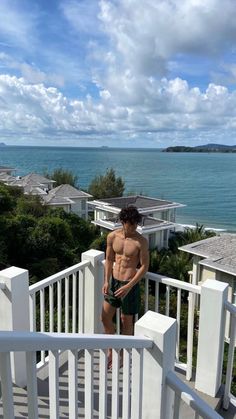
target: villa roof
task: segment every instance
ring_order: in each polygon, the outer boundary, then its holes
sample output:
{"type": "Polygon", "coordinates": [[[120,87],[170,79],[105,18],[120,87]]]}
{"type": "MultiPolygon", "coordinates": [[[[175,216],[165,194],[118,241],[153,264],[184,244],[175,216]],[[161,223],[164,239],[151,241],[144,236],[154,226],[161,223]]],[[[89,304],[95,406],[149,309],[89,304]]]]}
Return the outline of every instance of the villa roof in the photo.
{"type": "Polygon", "coordinates": [[[207,266],[212,268],[229,274],[236,275],[236,234],[223,233],[222,235],[216,236],[180,247],[179,249],[186,252],[205,258],[199,263],[204,266],[207,266]]]}
{"type": "Polygon", "coordinates": [[[177,208],[185,205],[178,203],[166,200],[159,199],[140,195],[136,195],[134,196],[122,197],[103,199],[101,199],[90,202],[93,206],[102,207],[107,209],[112,208],[119,210],[122,208],[127,207],[133,205],[138,208],[138,209],[142,214],[148,211],[165,209],[172,208],[177,208]]]}
{"type": "Polygon", "coordinates": [[[13,171],[17,170],[15,168],[4,166],[0,166],[0,172],[4,172],[5,173],[6,172],[13,171]]]}
{"type": "MultiPolygon", "coordinates": [[[[175,224],[171,222],[162,220],[152,217],[143,216],[141,222],[136,229],[140,232],[150,233],[160,230],[169,229],[169,230],[174,228],[175,224]]],[[[92,223],[101,227],[103,227],[110,230],[113,230],[121,227],[121,223],[117,217],[108,217],[110,218],[96,220],[92,221],[92,223]]]]}
{"type": "Polygon", "coordinates": [[[28,184],[28,183],[35,184],[54,184],[56,181],[47,178],[39,174],[35,173],[31,173],[27,175],[21,177],[22,186],[24,186],[28,184]]]}
{"type": "Polygon", "coordinates": [[[59,185],[59,186],[49,191],[49,195],[58,196],[56,197],[74,198],[83,198],[87,197],[88,198],[93,196],[76,188],[68,184],[62,184],[64,185],[59,185]]]}
{"type": "Polygon", "coordinates": [[[43,200],[44,200],[45,204],[50,205],[70,205],[75,204],[75,202],[69,198],[67,197],[58,196],[54,195],[48,193],[48,194],[42,196],[43,200]]]}

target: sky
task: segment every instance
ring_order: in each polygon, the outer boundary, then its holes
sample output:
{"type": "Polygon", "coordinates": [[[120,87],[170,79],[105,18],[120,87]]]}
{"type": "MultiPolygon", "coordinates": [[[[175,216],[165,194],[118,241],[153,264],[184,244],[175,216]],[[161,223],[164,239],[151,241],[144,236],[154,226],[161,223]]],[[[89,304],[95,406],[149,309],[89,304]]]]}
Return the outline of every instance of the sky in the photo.
{"type": "Polygon", "coordinates": [[[75,146],[146,147],[160,148],[178,145],[192,146],[211,143],[236,145],[236,0],[0,0],[0,142],[11,145],[75,146]]]}

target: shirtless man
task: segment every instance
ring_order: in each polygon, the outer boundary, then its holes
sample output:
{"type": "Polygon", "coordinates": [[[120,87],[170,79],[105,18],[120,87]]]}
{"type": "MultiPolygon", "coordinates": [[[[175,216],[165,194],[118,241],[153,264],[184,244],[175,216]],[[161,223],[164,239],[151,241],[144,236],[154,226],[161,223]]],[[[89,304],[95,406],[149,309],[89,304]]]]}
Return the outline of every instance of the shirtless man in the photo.
{"type": "MultiPolygon", "coordinates": [[[[122,228],[109,233],[107,239],[107,243],[104,284],[103,287],[104,300],[102,312],[102,320],[106,334],[114,334],[115,328],[112,320],[117,308],[121,306],[121,315],[122,333],[128,335],[133,334],[133,317],[139,310],[140,299],[139,292],[139,282],[148,269],[149,263],[149,259],[148,244],[146,239],[136,231],[137,226],[142,218],[135,206],[131,206],[120,210],[119,218],[122,224],[122,228]]],[[[108,364],[111,363],[111,350],[108,353],[108,364]]]]}

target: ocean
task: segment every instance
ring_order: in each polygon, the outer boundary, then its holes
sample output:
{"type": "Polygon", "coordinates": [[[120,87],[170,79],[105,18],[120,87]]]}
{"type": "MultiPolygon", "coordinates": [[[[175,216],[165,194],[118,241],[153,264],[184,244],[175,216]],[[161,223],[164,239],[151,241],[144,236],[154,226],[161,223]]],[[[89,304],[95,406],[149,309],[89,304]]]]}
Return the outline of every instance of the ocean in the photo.
{"type": "Polygon", "coordinates": [[[186,206],[177,210],[177,222],[184,224],[202,224],[206,227],[236,232],[235,210],[236,206],[236,153],[166,153],[156,149],[130,149],[108,148],[92,148],[7,146],[0,148],[0,166],[10,166],[16,168],[16,175],[24,175],[31,172],[44,173],[60,167],[71,171],[78,176],[78,181],[80,189],[86,189],[93,178],[99,174],[104,174],[107,168],[114,168],[117,175],[121,176],[125,182],[126,193],[141,194],[156,198],[165,199],[185,204],[186,206]]]}

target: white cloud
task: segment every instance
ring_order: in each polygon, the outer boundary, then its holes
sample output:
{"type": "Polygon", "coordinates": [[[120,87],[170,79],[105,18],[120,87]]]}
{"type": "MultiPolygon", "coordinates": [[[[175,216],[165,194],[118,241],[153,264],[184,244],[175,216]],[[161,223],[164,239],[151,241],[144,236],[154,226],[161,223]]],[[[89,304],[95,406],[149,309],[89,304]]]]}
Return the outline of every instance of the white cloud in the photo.
{"type": "Polygon", "coordinates": [[[189,131],[210,129],[215,130],[216,126],[221,130],[228,129],[235,129],[236,113],[236,92],[231,93],[224,87],[211,84],[204,93],[197,89],[190,89],[187,82],[180,79],[170,80],[164,79],[160,82],[152,83],[145,87],[151,91],[149,97],[143,104],[126,106],[122,104],[114,104],[107,91],[102,93],[100,102],[96,104],[89,95],[86,100],[82,101],[68,99],[56,88],[47,88],[42,84],[29,84],[22,78],[6,76],[0,76],[0,135],[4,137],[4,133],[9,132],[15,137],[25,133],[33,133],[35,138],[50,134],[53,137],[63,135],[68,137],[72,134],[78,136],[112,135],[118,133],[120,138],[124,138],[128,135],[138,137],[146,133],[158,137],[158,133],[173,131],[182,131],[184,136],[189,131]],[[157,108],[155,102],[160,103],[157,108]]]}
{"type": "Polygon", "coordinates": [[[236,9],[234,0],[218,0],[115,0],[62,0],[58,2],[61,14],[59,27],[66,30],[61,39],[64,48],[54,49],[55,42],[43,48],[42,31],[37,32],[37,18],[35,13],[17,9],[17,2],[13,0],[13,6],[10,15],[6,17],[8,0],[1,0],[0,5],[0,17],[6,19],[0,30],[4,42],[15,42],[18,37],[21,47],[27,46],[30,52],[29,40],[33,38],[39,47],[40,62],[35,61],[36,54],[31,59],[0,51],[0,69],[9,75],[0,75],[0,134],[9,133],[13,136],[23,136],[25,132],[34,133],[34,137],[55,136],[101,137],[139,139],[161,141],[171,133],[173,142],[183,138],[192,138],[193,132],[199,141],[226,131],[231,132],[236,129],[236,92],[228,90],[223,81],[236,80],[235,62],[222,64],[225,54],[233,56],[236,37],[236,9]],[[193,82],[194,75],[199,74],[203,57],[210,67],[201,69],[201,76],[207,72],[208,79],[201,84],[193,82]],[[77,92],[81,95],[76,99],[77,92]],[[188,74],[192,79],[188,81],[188,74]],[[66,93],[69,84],[70,90],[66,93]]]}
{"type": "Polygon", "coordinates": [[[8,0],[1,0],[0,5],[0,35],[3,39],[2,46],[6,43],[10,46],[20,46],[24,48],[30,48],[33,42],[34,38],[35,28],[37,24],[37,14],[32,11],[33,7],[27,11],[22,9],[21,3],[13,0],[9,4],[8,0]]]}
{"type": "Polygon", "coordinates": [[[65,17],[71,25],[75,32],[89,34],[89,36],[93,35],[97,35],[99,30],[98,29],[99,22],[97,18],[98,10],[99,10],[97,1],[91,0],[80,0],[79,2],[75,0],[65,0],[60,2],[60,7],[65,17]]]}

